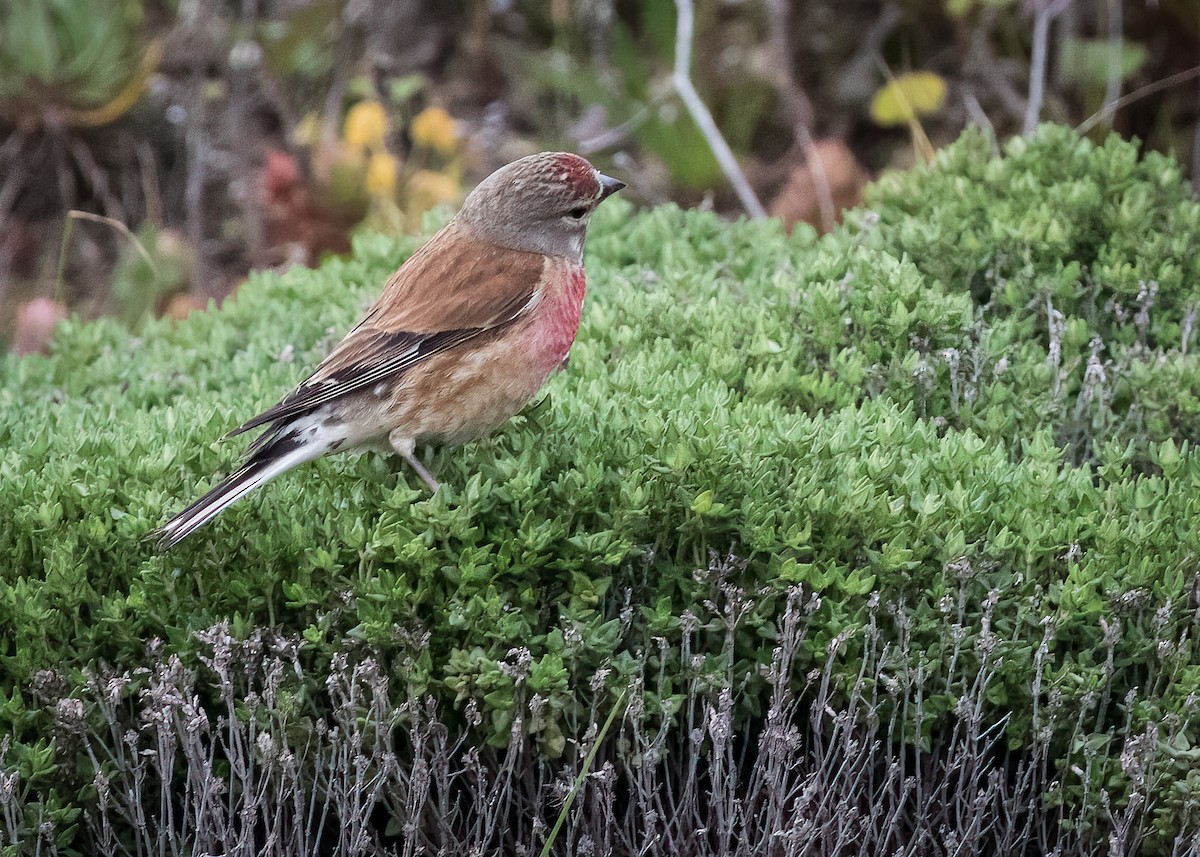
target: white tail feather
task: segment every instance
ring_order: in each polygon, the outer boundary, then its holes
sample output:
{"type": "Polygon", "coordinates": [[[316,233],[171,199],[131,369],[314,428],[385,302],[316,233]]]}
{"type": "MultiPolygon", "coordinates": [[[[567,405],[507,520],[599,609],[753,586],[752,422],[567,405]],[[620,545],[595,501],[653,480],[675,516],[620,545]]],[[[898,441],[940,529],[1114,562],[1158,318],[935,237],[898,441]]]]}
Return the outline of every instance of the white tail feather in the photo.
{"type": "Polygon", "coordinates": [[[225,479],[194,503],[172,518],[157,531],[158,545],[161,549],[169,548],[185,538],[235,502],[275,477],[299,465],[315,459],[329,451],[332,445],[332,438],[311,437],[308,441],[276,457],[272,457],[272,443],[268,444],[239,469],[225,479]]]}

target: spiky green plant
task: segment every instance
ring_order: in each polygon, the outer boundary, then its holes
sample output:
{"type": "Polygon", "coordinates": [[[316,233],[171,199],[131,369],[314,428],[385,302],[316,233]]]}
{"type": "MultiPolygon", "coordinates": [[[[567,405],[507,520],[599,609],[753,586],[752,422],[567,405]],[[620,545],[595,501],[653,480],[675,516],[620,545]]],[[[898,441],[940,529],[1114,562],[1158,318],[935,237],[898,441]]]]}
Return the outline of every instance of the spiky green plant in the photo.
{"type": "Polygon", "coordinates": [[[144,82],[145,41],[142,34],[140,5],[121,0],[9,0],[0,6],[0,117],[20,124],[56,113],[69,123],[104,124],[129,108],[144,82]]]}

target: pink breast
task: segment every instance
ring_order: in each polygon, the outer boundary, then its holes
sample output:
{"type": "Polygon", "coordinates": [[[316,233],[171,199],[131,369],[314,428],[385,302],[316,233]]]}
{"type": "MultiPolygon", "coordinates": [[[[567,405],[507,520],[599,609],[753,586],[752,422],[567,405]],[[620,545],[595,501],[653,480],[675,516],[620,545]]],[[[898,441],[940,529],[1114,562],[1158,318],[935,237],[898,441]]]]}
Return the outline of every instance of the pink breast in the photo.
{"type": "Polygon", "coordinates": [[[571,265],[555,277],[556,282],[548,290],[536,312],[536,318],[530,328],[530,345],[547,374],[560,364],[567,356],[578,330],[586,287],[585,273],[582,265],[571,265]]]}

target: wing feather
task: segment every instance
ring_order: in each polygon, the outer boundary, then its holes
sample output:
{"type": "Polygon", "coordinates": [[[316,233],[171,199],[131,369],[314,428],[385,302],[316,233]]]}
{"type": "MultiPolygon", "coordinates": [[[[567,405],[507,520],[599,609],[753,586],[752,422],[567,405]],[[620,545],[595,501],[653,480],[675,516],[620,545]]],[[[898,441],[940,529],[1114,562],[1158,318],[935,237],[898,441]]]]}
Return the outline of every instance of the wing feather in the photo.
{"type": "Polygon", "coordinates": [[[469,236],[452,222],[400,267],[387,282],[379,300],[305,381],[278,403],[232,431],[230,436],[306,413],[326,403],[381,382],[394,379],[429,358],[515,322],[536,300],[544,276],[545,256],[498,247],[469,236]]]}

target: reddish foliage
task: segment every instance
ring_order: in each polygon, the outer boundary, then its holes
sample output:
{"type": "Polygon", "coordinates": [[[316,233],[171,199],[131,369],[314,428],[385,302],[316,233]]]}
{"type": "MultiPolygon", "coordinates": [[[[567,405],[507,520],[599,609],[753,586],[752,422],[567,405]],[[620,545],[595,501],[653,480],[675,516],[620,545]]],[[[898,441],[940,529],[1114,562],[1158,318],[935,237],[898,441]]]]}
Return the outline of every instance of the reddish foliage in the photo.
{"type": "Polygon", "coordinates": [[[861,201],[862,191],[871,177],[842,140],[824,139],[815,142],[809,149],[806,160],[793,168],[785,185],[770,205],[770,214],[781,219],[789,229],[797,222],[806,222],[824,233],[842,218],[842,212],[857,205],[861,201]]]}

